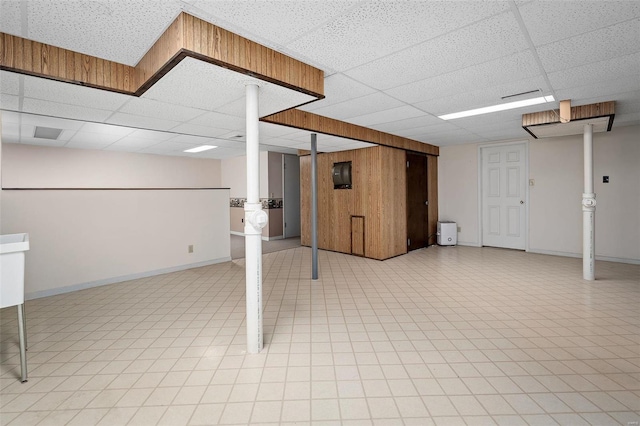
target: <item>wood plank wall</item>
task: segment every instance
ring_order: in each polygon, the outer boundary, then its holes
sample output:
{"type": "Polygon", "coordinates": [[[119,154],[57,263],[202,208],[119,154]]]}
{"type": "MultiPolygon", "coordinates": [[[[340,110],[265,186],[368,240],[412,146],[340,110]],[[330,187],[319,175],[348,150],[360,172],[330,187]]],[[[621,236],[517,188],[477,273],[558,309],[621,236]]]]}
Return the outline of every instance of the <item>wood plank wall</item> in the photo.
{"type": "MultiPolygon", "coordinates": [[[[406,253],[406,191],[405,152],[401,150],[380,146],[370,148],[322,154],[318,154],[318,247],[323,249],[351,254],[351,216],[364,216],[365,238],[364,256],[381,260],[406,253]],[[353,189],[333,189],[332,171],[333,163],[352,160],[352,175],[353,189]]],[[[301,240],[303,245],[311,246],[310,208],[311,204],[310,181],[310,156],[300,157],[301,167],[301,240]]]]}
{"type": "Polygon", "coordinates": [[[296,109],[291,109],[261,118],[261,121],[331,135],[367,142],[379,145],[425,153],[431,155],[439,155],[439,148],[436,146],[398,136],[361,126],[322,116],[308,112],[296,109]]]}

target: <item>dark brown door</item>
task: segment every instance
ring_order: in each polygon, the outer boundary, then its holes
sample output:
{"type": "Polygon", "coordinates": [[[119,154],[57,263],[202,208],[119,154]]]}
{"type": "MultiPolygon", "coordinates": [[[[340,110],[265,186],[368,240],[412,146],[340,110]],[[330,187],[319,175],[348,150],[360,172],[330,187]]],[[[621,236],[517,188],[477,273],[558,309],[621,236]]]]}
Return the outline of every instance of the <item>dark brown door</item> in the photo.
{"type": "Polygon", "coordinates": [[[408,251],[426,247],[428,244],[428,197],[427,174],[427,157],[423,155],[407,152],[406,156],[407,160],[407,237],[408,251]]]}

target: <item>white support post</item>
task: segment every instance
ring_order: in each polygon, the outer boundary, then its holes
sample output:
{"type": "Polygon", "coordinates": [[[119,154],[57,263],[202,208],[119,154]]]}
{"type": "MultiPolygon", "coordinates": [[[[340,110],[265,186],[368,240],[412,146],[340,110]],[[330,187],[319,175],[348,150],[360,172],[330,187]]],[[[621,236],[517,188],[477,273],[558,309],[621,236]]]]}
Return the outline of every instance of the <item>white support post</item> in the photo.
{"type": "Polygon", "coordinates": [[[584,127],[584,191],[582,195],[583,227],[583,279],[588,280],[595,280],[595,222],[596,196],[594,192],[593,159],[593,124],[586,124],[584,127]]]}
{"type": "Polygon", "coordinates": [[[247,348],[247,352],[251,354],[258,354],[263,347],[262,276],[262,231],[268,220],[268,216],[262,209],[259,197],[259,120],[258,99],[259,87],[254,83],[247,83],[246,88],[246,143],[247,165],[247,200],[244,205],[245,215],[244,227],[245,239],[246,287],[247,348]]]}

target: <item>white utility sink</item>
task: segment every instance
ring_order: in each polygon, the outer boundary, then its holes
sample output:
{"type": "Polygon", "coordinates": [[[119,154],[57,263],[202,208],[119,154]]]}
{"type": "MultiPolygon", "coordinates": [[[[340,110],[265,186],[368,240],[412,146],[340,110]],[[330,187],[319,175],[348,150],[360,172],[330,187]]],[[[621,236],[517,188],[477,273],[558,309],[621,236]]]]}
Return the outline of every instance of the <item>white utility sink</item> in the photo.
{"type": "Polygon", "coordinates": [[[0,235],[0,308],[4,308],[13,306],[17,306],[18,310],[18,326],[20,345],[21,373],[21,381],[26,383],[27,379],[26,354],[26,335],[24,305],[24,289],[25,251],[29,251],[29,238],[27,233],[17,234],[0,235]]]}

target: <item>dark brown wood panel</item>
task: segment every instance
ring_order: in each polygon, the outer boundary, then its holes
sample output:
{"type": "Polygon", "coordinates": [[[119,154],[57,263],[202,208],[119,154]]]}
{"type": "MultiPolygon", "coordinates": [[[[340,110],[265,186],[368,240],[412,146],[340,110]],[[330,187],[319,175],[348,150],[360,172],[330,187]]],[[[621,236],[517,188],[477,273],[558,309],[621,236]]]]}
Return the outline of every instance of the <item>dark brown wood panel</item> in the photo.
{"type": "Polygon", "coordinates": [[[365,218],[362,216],[351,216],[351,254],[359,256],[365,256],[365,218]]]}
{"type": "Polygon", "coordinates": [[[439,155],[439,148],[436,146],[409,139],[360,126],[296,109],[290,109],[285,111],[261,118],[262,121],[310,131],[362,141],[384,146],[419,152],[432,155],[439,155]]]}
{"type": "Polygon", "coordinates": [[[407,245],[409,251],[425,247],[428,245],[429,230],[428,227],[428,186],[427,163],[427,156],[407,151],[406,156],[407,214],[407,237],[408,241],[407,245]]]}
{"type": "Polygon", "coordinates": [[[438,211],[438,156],[427,156],[428,190],[428,199],[429,203],[428,208],[428,245],[433,245],[437,243],[437,233],[438,211]]]}

